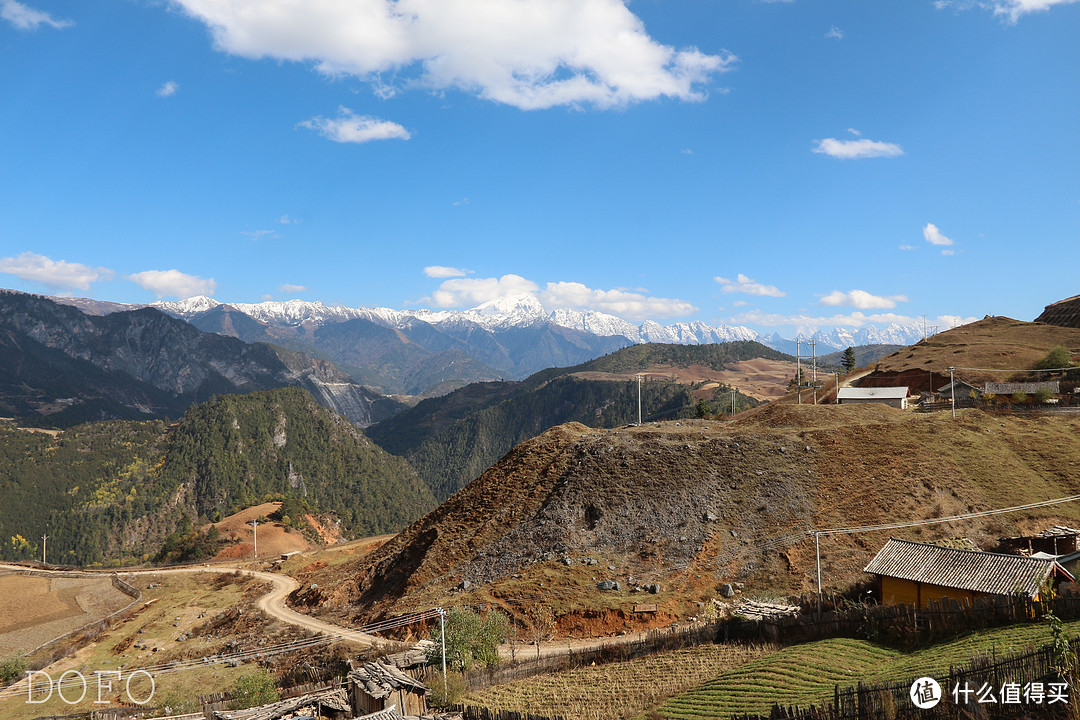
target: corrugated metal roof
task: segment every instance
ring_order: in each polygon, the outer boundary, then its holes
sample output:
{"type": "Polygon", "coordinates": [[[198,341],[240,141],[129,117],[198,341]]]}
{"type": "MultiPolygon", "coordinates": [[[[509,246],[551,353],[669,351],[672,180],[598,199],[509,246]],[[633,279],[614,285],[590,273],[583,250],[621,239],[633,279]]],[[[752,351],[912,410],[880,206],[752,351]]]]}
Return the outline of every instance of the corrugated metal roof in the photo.
{"type": "Polygon", "coordinates": [[[1053,560],[968,550],[962,550],[896,539],[890,539],[865,568],[864,572],[918,582],[991,594],[1005,595],[1021,593],[1034,597],[1042,585],[1055,570],[1068,574],[1053,560]]]}
{"type": "Polygon", "coordinates": [[[838,395],[839,399],[901,399],[907,397],[909,388],[905,386],[903,387],[885,387],[863,388],[852,388],[848,387],[840,388],[838,395]]]}

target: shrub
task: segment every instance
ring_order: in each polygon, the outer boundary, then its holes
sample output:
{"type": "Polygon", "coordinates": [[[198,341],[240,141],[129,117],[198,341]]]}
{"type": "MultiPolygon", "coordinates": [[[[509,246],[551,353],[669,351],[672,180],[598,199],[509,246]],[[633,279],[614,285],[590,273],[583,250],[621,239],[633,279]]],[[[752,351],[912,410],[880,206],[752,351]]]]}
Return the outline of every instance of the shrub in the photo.
{"type": "Polygon", "coordinates": [[[6,684],[14,681],[20,678],[27,669],[28,665],[24,657],[17,655],[13,655],[0,661],[0,682],[6,684]]]}
{"type": "MultiPolygon", "coordinates": [[[[460,608],[453,608],[448,611],[445,621],[445,632],[446,660],[447,666],[462,671],[469,670],[475,661],[491,666],[499,663],[498,647],[509,636],[509,622],[505,615],[493,611],[483,618],[471,610],[460,608]]],[[[435,644],[428,656],[429,662],[435,665],[442,665],[442,642],[441,630],[437,630],[431,638],[435,644]]]]}
{"type": "Polygon", "coordinates": [[[1037,403],[1044,404],[1053,397],[1053,392],[1047,388],[1041,388],[1034,393],[1034,398],[1037,403]]]}
{"type": "Polygon", "coordinates": [[[1016,391],[1012,396],[1012,401],[1017,404],[1027,403],[1030,397],[1025,393],[1021,391],[1016,391]]]}
{"type": "Polygon", "coordinates": [[[429,681],[430,692],[427,697],[428,705],[439,708],[447,708],[460,702],[466,691],[466,684],[463,674],[456,672],[448,672],[445,681],[439,673],[429,681]]]}
{"type": "Polygon", "coordinates": [[[260,671],[239,677],[234,685],[234,698],[231,709],[240,710],[268,704],[280,700],[280,694],[273,677],[265,670],[260,671]]]}
{"type": "Polygon", "coordinates": [[[1068,349],[1062,346],[1058,346],[1050,350],[1050,351],[1045,357],[1036,364],[1036,369],[1050,369],[1067,368],[1072,366],[1071,355],[1068,349]]]}

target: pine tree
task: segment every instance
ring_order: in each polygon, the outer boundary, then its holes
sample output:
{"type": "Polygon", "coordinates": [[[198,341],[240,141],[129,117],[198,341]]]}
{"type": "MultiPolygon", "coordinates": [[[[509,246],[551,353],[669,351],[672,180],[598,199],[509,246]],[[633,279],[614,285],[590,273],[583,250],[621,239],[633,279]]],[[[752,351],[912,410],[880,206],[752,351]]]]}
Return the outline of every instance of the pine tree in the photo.
{"type": "Polygon", "coordinates": [[[856,358],[854,348],[849,346],[844,352],[842,364],[846,372],[850,372],[854,370],[856,366],[856,358]]]}

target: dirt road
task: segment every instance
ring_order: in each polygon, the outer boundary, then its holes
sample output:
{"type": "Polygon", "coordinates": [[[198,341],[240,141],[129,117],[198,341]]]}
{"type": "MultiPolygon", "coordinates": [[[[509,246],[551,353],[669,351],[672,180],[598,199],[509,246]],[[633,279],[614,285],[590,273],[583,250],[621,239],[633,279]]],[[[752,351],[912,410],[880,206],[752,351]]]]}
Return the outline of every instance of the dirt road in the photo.
{"type": "MultiPolygon", "coordinates": [[[[355,630],[325,622],[316,618],[296,612],[287,606],[285,600],[290,593],[299,587],[299,583],[290,576],[241,568],[216,565],[138,570],[118,573],[125,581],[136,576],[201,573],[239,573],[271,584],[274,588],[258,601],[258,608],[271,617],[291,625],[368,646],[388,644],[385,639],[355,630]]],[[[54,574],[62,571],[38,570],[15,565],[0,564],[0,570],[22,571],[32,570],[34,574],[54,574]]],[[[85,573],[89,576],[100,577],[102,573],[85,573]]]]}

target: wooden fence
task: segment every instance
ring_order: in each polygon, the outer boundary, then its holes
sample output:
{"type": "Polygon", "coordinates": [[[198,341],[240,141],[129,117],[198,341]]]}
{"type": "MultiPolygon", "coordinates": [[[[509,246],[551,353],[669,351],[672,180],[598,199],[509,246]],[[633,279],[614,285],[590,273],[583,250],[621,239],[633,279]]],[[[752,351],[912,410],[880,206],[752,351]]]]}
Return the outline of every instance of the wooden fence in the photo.
{"type": "Polygon", "coordinates": [[[999,596],[975,603],[945,599],[921,610],[908,605],[851,605],[819,614],[811,611],[785,617],[753,620],[736,617],[674,630],[651,630],[642,639],[604,644],[596,648],[569,651],[563,654],[529,658],[526,650],[518,661],[470,670],[465,675],[465,682],[470,691],[534,676],[644,657],[656,653],[715,643],[732,643],[793,645],[822,639],[842,637],[869,640],[897,647],[910,648],[928,644],[974,630],[1037,621],[1049,612],[1064,620],[1080,619],[1080,594],[1069,593],[1041,603],[1024,596],[999,596]]]}
{"type": "MultiPolygon", "coordinates": [[[[1070,679],[1060,676],[1056,668],[1059,661],[1051,644],[1035,650],[999,657],[993,655],[977,657],[965,666],[950,669],[948,675],[936,678],[941,688],[940,702],[933,708],[921,709],[914,705],[910,695],[912,686],[919,678],[869,685],[861,684],[843,689],[836,687],[832,704],[819,707],[800,708],[775,706],[768,715],[736,715],[732,720],[902,720],[908,718],[923,720],[966,720],[973,718],[1000,720],[1071,717],[1072,707],[1080,698],[1069,694],[1070,685],[1075,686],[1076,673],[1072,671],[1070,679]],[[1037,702],[1021,691],[1031,683],[1042,683],[1042,700],[1037,702]],[[1013,685],[1017,694],[1004,703],[1006,685],[1013,685]]],[[[1069,643],[1074,655],[1080,650],[1080,637],[1069,643]]]]}
{"type": "Polygon", "coordinates": [[[559,715],[553,717],[536,715],[514,711],[497,710],[481,707],[460,705],[451,707],[451,711],[461,713],[463,720],[569,720],[563,716],[559,715]]]}
{"type": "MultiPolygon", "coordinates": [[[[325,681],[305,683],[282,688],[280,694],[281,699],[286,699],[314,693],[340,686],[344,682],[344,678],[339,677],[325,681]]],[[[231,691],[198,696],[197,700],[208,718],[212,712],[218,710],[227,710],[235,699],[235,693],[231,691]]]]}

